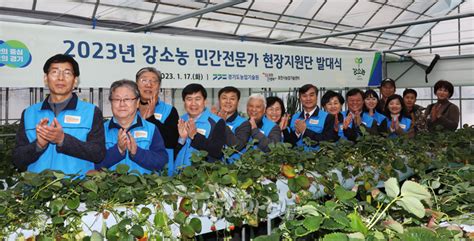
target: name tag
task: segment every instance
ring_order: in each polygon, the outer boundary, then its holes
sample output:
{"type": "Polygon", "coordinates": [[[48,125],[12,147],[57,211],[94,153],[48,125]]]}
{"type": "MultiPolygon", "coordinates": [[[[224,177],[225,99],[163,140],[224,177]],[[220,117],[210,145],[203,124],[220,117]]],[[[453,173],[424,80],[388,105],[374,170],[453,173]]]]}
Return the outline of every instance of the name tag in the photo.
{"type": "Polygon", "coordinates": [[[227,126],[231,129],[229,130],[233,130],[233,126],[232,125],[229,125],[227,126]]]}
{"type": "Polygon", "coordinates": [[[64,119],[64,123],[73,124],[80,124],[81,120],[81,116],[75,116],[69,115],[65,115],[64,119]]]}
{"type": "Polygon", "coordinates": [[[366,126],[367,126],[367,123],[365,122],[360,122],[363,124],[366,126]]]}
{"type": "Polygon", "coordinates": [[[259,130],[261,133],[265,135],[265,132],[261,130],[259,130]]]}
{"type": "Polygon", "coordinates": [[[200,134],[205,136],[206,132],[206,130],[205,129],[197,128],[197,133],[201,133],[200,134]]]}
{"type": "Polygon", "coordinates": [[[403,129],[407,128],[406,127],[406,125],[405,124],[401,124],[400,122],[399,126],[403,129]]]}
{"type": "Polygon", "coordinates": [[[162,118],[162,114],[158,113],[154,113],[154,115],[155,119],[159,120],[160,122],[162,118]]]}
{"type": "Polygon", "coordinates": [[[309,122],[309,124],[316,125],[320,124],[319,123],[319,119],[310,119],[309,122]]]}
{"type": "Polygon", "coordinates": [[[135,131],[134,134],[134,138],[147,138],[148,134],[148,132],[146,131],[135,131]]]}

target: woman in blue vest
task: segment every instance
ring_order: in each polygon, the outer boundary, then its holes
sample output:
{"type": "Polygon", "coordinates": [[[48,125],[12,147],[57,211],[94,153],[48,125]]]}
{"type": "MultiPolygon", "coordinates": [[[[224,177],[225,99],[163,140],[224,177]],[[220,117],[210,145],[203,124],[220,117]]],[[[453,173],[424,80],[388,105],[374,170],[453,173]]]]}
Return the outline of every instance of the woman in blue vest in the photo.
{"type": "Polygon", "coordinates": [[[364,94],[364,98],[363,115],[367,115],[373,118],[377,121],[377,125],[380,126],[383,120],[386,118],[384,114],[380,111],[379,106],[379,97],[377,93],[373,90],[371,89],[367,89],[364,94]]]}
{"type": "Polygon", "coordinates": [[[276,123],[280,127],[281,133],[281,140],[287,143],[294,145],[296,144],[296,141],[291,134],[291,130],[289,127],[289,114],[286,113],[285,107],[282,99],[277,96],[271,96],[266,98],[266,102],[267,104],[266,108],[265,113],[266,118],[276,123]]]}
{"type": "Polygon", "coordinates": [[[344,118],[341,112],[342,110],[342,106],[345,102],[344,99],[341,94],[331,90],[329,90],[322,96],[321,101],[321,105],[327,113],[328,113],[334,116],[335,121],[334,122],[334,129],[338,134],[339,138],[343,137],[344,138],[345,138],[344,134],[343,125],[344,118]]]}
{"type": "Polygon", "coordinates": [[[260,94],[252,94],[249,98],[247,104],[247,113],[249,117],[249,121],[251,126],[251,139],[255,139],[259,141],[256,143],[256,147],[265,152],[271,151],[270,150],[268,145],[271,143],[276,143],[281,141],[281,134],[280,127],[274,122],[265,117],[266,101],[265,97],[260,94]]]}
{"type": "Polygon", "coordinates": [[[115,169],[117,164],[125,164],[130,166],[130,170],[135,170],[143,174],[162,170],[165,165],[168,161],[168,154],[165,149],[164,143],[160,133],[155,125],[143,119],[137,112],[140,97],[138,87],[136,83],[130,80],[119,80],[111,84],[109,98],[111,105],[113,117],[104,123],[105,134],[106,138],[106,152],[105,159],[100,163],[96,164],[96,169],[105,168],[115,169]]]}
{"type": "Polygon", "coordinates": [[[409,137],[414,137],[414,131],[411,125],[411,120],[407,112],[403,99],[400,95],[396,94],[388,97],[384,107],[386,119],[382,121],[381,126],[385,128],[384,132],[388,133],[388,137],[394,137],[403,135],[407,135],[409,137]]]}
{"type": "Polygon", "coordinates": [[[179,116],[175,107],[159,99],[159,94],[162,80],[160,71],[153,67],[145,67],[136,72],[136,82],[140,91],[140,99],[139,112],[142,117],[156,126],[163,138],[166,149],[168,153],[168,175],[171,176],[174,165],[174,149],[176,148],[179,134],[178,133],[177,127],[179,116]]]}

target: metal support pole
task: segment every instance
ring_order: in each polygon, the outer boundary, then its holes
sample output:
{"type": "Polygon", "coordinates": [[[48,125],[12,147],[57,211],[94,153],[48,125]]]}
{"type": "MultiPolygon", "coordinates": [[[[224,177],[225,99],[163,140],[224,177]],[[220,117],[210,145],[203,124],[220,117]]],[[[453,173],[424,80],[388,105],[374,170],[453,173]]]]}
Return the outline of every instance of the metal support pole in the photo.
{"type": "Polygon", "coordinates": [[[8,120],[9,116],[8,111],[9,113],[9,89],[7,86],[5,94],[6,103],[5,108],[5,123],[8,124],[9,124],[8,120]]]}
{"type": "Polygon", "coordinates": [[[99,88],[98,99],[98,104],[99,110],[100,108],[103,112],[103,99],[104,101],[103,94],[103,88],[99,88]]]}

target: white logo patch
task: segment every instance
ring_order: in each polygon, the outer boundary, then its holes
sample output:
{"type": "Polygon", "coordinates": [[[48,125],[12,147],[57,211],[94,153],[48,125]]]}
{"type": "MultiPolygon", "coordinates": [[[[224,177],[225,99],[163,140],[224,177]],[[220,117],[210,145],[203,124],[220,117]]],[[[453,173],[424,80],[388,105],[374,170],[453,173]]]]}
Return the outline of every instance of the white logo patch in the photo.
{"type": "Polygon", "coordinates": [[[134,134],[134,138],[147,138],[148,134],[148,132],[146,131],[135,131],[134,134]]]}
{"type": "Polygon", "coordinates": [[[81,116],[75,116],[69,115],[65,115],[64,119],[64,123],[73,124],[80,124],[81,120],[81,116]]]}
{"type": "Polygon", "coordinates": [[[205,136],[206,132],[206,130],[205,129],[197,128],[197,132],[200,133],[200,134],[205,136]]]}
{"type": "Polygon", "coordinates": [[[229,130],[233,130],[233,126],[229,125],[227,126],[231,129],[229,130]]]}
{"type": "Polygon", "coordinates": [[[399,123],[399,126],[403,129],[407,128],[406,127],[406,125],[404,124],[399,123]]]}
{"type": "Polygon", "coordinates": [[[155,119],[159,120],[160,122],[162,118],[162,114],[158,113],[154,113],[154,115],[155,119]]]}
{"type": "Polygon", "coordinates": [[[318,125],[319,123],[319,119],[310,119],[309,122],[309,124],[318,125]]]}

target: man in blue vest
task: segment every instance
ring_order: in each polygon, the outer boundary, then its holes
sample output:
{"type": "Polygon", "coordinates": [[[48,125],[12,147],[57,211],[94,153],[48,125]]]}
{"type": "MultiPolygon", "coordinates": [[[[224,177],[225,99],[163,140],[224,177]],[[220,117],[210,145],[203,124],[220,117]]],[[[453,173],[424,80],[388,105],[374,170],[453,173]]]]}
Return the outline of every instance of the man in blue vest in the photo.
{"type": "Polygon", "coordinates": [[[68,174],[78,174],[83,175],[88,171],[94,169],[94,164],[103,160],[105,153],[105,143],[102,112],[95,105],[81,101],[73,91],[79,81],[79,65],[70,55],[58,54],[47,60],[43,67],[45,84],[51,92],[44,101],[29,107],[23,111],[18,132],[16,136],[16,146],[13,153],[13,161],[20,171],[40,172],[47,169],[58,170],[68,174]]]}
{"type": "MultiPolygon", "coordinates": [[[[227,127],[225,131],[226,141],[225,143],[227,147],[233,147],[237,152],[242,152],[248,142],[251,133],[251,129],[249,121],[243,117],[239,115],[237,110],[239,103],[241,93],[238,89],[232,86],[228,86],[219,90],[218,94],[219,102],[219,111],[215,110],[215,114],[225,120],[227,127]]],[[[241,156],[239,153],[233,153],[227,160],[228,163],[232,163],[241,156]]]]}
{"type": "Polygon", "coordinates": [[[269,144],[272,143],[276,143],[281,141],[281,131],[279,125],[269,119],[265,115],[266,103],[266,99],[263,95],[259,94],[253,94],[248,98],[247,107],[247,113],[249,117],[249,121],[251,128],[251,139],[255,139],[259,142],[255,144],[261,151],[268,152],[270,151],[269,144]]]}
{"type": "Polygon", "coordinates": [[[334,129],[334,116],[327,113],[317,107],[318,92],[318,88],[311,84],[306,84],[299,89],[299,98],[304,110],[294,114],[291,120],[290,127],[295,137],[297,146],[305,146],[304,138],[308,138],[315,143],[311,146],[317,148],[320,141],[334,141],[338,140],[337,133],[334,129]]]}
{"type": "Polygon", "coordinates": [[[342,127],[338,134],[343,138],[345,138],[352,141],[356,141],[357,137],[361,135],[360,126],[364,126],[368,133],[373,134],[378,134],[378,127],[377,122],[374,118],[369,115],[363,115],[363,110],[364,100],[363,98],[364,94],[359,88],[355,88],[350,90],[346,93],[346,98],[348,106],[348,110],[343,112],[342,113],[344,119],[342,127]]]}
{"type": "Polygon", "coordinates": [[[142,117],[156,126],[164,140],[164,142],[168,155],[168,175],[171,176],[174,165],[174,151],[178,143],[178,136],[179,136],[177,127],[179,117],[176,108],[159,99],[159,93],[161,85],[161,74],[155,67],[145,67],[136,72],[136,80],[140,93],[140,101],[139,110],[142,117]]]}
{"type": "Polygon", "coordinates": [[[178,122],[178,127],[179,137],[177,149],[178,153],[175,162],[175,171],[181,168],[191,165],[191,157],[194,152],[199,151],[206,151],[207,153],[206,161],[210,162],[214,162],[222,158],[222,149],[225,143],[225,134],[226,122],[216,115],[212,114],[206,107],[206,103],[207,93],[204,87],[199,84],[193,83],[186,86],[182,92],[182,97],[184,104],[184,109],[188,112],[181,117],[178,122]]]}

